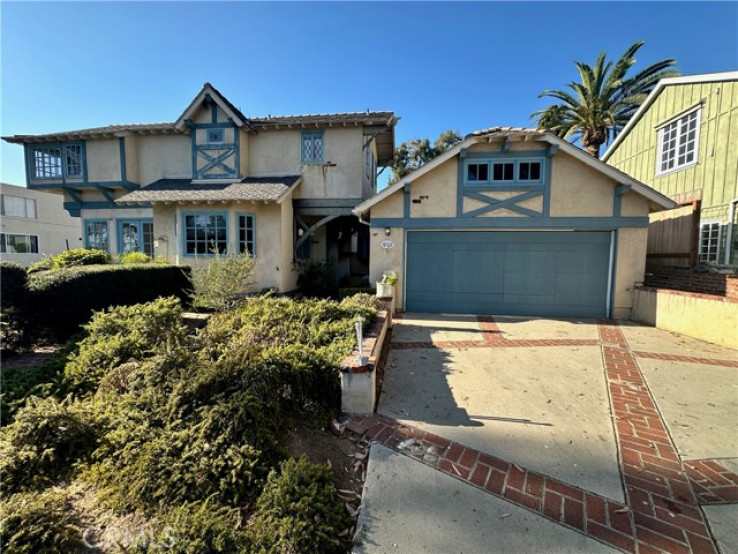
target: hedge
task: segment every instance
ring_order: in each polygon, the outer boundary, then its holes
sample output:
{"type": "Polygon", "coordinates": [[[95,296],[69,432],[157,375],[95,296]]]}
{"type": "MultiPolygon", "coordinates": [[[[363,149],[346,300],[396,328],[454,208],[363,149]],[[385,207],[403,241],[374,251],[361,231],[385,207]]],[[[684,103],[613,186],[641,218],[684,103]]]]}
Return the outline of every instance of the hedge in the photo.
{"type": "Polygon", "coordinates": [[[65,340],[79,331],[79,326],[89,321],[94,311],[102,310],[112,306],[142,303],[164,296],[174,296],[187,303],[191,290],[190,267],[152,264],[106,265],[76,267],[36,273],[29,276],[28,285],[29,292],[28,307],[24,318],[26,327],[31,329],[36,338],[57,342],[65,340]]]}

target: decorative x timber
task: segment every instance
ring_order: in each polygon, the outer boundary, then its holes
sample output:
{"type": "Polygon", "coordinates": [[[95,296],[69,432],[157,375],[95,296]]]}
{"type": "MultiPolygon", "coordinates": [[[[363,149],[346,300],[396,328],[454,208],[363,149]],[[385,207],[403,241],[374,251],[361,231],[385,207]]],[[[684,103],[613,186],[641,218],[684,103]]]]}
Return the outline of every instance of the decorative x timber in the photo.
{"type": "Polygon", "coordinates": [[[505,209],[526,215],[532,217],[541,217],[544,213],[516,205],[520,202],[537,197],[543,197],[543,188],[539,191],[528,191],[513,197],[502,199],[497,198],[477,192],[464,190],[464,197],[471,198],[486,203],[488,205],[463,213],[463,217],[474,217],[500,209],[505,209]]]}
{"type": "Polygon", "coordinates": [[[208,163],[197,169],[198,177],[203,178],[209,177],[213,178],[220,177],[236,177],[236,171],[234,166],[230,166],[225,163],[227,159],[235,154],[235,145],[223,145],[213,146],[197,145],[197,153],[199,158],[204,158],[208,163]],[[217,167],[226,173],[218,174],[207,174],[210,170],[217,167]],[[213,155],[208,152],[220,152],[216,155],[213,155]]]}
{"type": "MultiPolygon", "coordinates": [[[[626,503],[620,503],[488,454],[381,415],[353,418],[347,425],[348,429],[389,447],[467,483],[624,552],[643,554],[660,553],[700,553],[717,554],[717,547],[699,505],[738,502],[738,475],[718,460],[682,460],[637,363],[637,357],[736,367],[738,362],[632,351],[616,322],[604,320],[598,323],[598,340],[506,340],[492,316],[478,316],[483,341],[393,342],[391,348],[493,348],[506,347],[591,345],[600,347],[615,425],[614,429],[618,450],[618,462],[625,488],[626,503]]],[[[402,324],[402,318],[398,317],[395,324],[402,324]]]]}

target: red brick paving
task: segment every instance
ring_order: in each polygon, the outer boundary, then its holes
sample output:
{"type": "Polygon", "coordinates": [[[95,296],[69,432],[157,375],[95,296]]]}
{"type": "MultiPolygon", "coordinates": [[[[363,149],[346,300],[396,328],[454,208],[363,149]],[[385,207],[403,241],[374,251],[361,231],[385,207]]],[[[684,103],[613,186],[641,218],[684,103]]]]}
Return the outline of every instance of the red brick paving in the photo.
{"type": "Polygon", "coordinates": [[[601,345],[615,426],[620,468],[625,482],[626,504],[622,504],[529,470],[509,462],[378,415],[368,418],[374,425],[367,425],[367,418],[353,418],[348,428],[365,433],[368,438],[396,449],[404,439],[413,438],[423,449],[409,455],[427,464],[422,456],[431,445],[438,449],[438,459],[431,465],[470,484],[623,551],[637,553],[718,553],[699,504],[738,502],[738,475],[724,467],[719,460],[701,460],[682,462],[634,357],[733,367],[738,367],[738,361],[709,359],[658,353],[630,351],[626,340],[616,321],[603,320],[598,324],[599,340],[563,339],[539,340],[508,340],[503,337],[492,316],[479,316],[478,320],[484,341],[394,342],[391,348],[454,348],[601,345]]]}

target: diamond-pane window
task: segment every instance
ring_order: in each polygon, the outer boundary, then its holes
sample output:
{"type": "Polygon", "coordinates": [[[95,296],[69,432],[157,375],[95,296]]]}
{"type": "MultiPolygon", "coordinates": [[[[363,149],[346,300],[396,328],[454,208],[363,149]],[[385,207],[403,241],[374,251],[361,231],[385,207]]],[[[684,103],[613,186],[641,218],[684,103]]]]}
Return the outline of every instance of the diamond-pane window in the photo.
{"type": "Polygon", "coordinates": [[[322,131],[301,132],[301,159],[302,163],[307,164],[322,163],[324,160],[324,132],[322,131]]]}

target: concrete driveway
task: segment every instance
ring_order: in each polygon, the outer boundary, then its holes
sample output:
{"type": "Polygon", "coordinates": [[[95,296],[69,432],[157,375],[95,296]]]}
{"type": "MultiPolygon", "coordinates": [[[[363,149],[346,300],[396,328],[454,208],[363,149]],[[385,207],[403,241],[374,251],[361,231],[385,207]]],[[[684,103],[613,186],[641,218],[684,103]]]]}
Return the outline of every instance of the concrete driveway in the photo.
{"type": "MultiPolygon", "coordinates": [[[[501,542],[485,551],[587,551],[595,548],[579,536],[622,551],[714,552],[715,538],[724,552],[738,551],[738,375],[738,351],[648,327],[583,320],[407,314],[396,322],[376,417],[356,422],[356,428],[394,450],[394,456],[373,447],[370,459],[362,531],[357,538],[363,552],[383,552],[412,534],[398,517],[383,517],[382,504],[398,502],[394,509],[402,511],[402,498],[412,498],[399,481],[443,491],[451,477],[481,511],[489,514],[490,504],[527,511],[525,518],[544,519],[541,542],[501,542]],[[383,472],[395,474],[394,480],[380,483],[383,472]]],[[[420,533],[436,551],[451,535],[461,537],[458,551],[477,552],[474,540],[465,549],[463,536],[482,536],[491,525],[502,536],[517,524],[500,517],[455,519],[453,534],[447,522],[436,527],[441,535],[435,543],[429,528],[420,533]]],[[[423,511],[426,523],[444,515],[436,507],[423,511]]]]}

